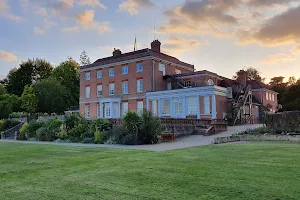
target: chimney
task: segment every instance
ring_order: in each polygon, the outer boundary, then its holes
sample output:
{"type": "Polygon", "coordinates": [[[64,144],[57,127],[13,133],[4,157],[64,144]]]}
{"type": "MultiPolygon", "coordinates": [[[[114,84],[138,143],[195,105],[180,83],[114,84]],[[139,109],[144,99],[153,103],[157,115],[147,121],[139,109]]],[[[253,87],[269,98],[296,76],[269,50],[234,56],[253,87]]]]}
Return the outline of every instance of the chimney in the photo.
{"type": "Polygon", "coordinates": [[[113,55],[113,57],[120,56],[122,53],[120,49],[118,49],[114,48],[113,55]]]}
{"type": "Polygon", "coordinates": [[[246,86],[247,80],[247,72],[244,70],[240,70],[237,74],[237,81],[238,81],[240,85],[246,86]]]}
{"type": "Polygon", "coordinates": [[[151,44],[151,50],[157,52],[161,52],[161,42],[158,40],[154,40],[151,44]]]}

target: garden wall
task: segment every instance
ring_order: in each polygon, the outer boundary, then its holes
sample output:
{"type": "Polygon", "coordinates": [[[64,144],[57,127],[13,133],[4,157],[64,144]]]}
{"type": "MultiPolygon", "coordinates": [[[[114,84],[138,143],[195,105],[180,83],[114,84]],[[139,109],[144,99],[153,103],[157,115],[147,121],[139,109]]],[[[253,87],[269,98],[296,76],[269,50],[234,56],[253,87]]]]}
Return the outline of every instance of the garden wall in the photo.
{"type": "Polygon", "coordinates": [[[300,111],[290,111],[288,112],[277,113],[273,114],[267,115],[266,119],[266,123],[269,129],[272,130],[278,130],[278,129],[286,131],[294,130],[298,128],[300,128],[300,111]]]}
{"type": "Polygon", "coordinates": [[[287,141],[296,142],[300,142],[300,136],[296,136],[278,135],[241,135],[237,136],[232,136],[215,138],[214,140],[214,144],[218,144],[234,142],[243,141],[287,141]]]}

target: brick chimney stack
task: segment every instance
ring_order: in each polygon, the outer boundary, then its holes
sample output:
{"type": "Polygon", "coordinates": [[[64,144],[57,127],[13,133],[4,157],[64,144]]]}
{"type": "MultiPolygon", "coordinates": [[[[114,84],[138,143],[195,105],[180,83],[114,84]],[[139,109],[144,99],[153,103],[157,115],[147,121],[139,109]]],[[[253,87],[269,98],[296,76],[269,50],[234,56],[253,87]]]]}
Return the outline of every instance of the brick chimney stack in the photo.
{"type": "Polygon", "coordinates": [[[161,42],[158,40],[154,40],[151,44],[151,50],[157,52],[161,52],[161,42]]]}
{"type": "Polygon", "coordinates": [[[244,70],[240,70],[237,74],[237,81],[238,81],[240,85],[246,86],[247,84],[247,72],[244,70]]]}
{"type": "Polygon", "coordinates": [[[120,56],[122,53],[120,49],[118,49],[114,48],[113,55],[113,57],[118,56],[120,56]]]}

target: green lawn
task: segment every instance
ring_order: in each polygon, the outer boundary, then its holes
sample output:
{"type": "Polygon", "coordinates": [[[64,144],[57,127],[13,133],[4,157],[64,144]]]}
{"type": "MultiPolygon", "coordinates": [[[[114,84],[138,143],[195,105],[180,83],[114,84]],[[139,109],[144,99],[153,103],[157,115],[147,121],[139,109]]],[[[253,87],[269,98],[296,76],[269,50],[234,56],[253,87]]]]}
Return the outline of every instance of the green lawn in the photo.
{"type": "Polygon", "coordinates": [[[27,200],[40,200],[47,199],[60,200],[69,199],[73,200],[98,199],[189,199],[208,199],[215,200],[224,199],[259,200],[263,199],[276,200],[300,199],[300,145],[284,143],[247,143],[230,145],[208,146],[164,152],[154,152],[131,150],[77,147],[7,143],[0,143],[0,199],[27,200]]]}

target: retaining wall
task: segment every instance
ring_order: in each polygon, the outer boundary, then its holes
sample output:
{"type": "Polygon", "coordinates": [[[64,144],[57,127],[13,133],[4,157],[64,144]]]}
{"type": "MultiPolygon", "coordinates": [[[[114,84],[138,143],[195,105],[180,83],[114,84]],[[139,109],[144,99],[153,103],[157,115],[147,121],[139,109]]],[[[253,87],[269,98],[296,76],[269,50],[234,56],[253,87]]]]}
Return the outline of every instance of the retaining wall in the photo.
{"type": "Polygon", "coordinates": [[[234,142],[243,141],[284,141],[299,142],[300,144],[300,136],[296,136],[278,135],[241,135],[237,136],[232,136],[215,138],[214,140],[214,144],[218,144],[234,142]]]}
{"type": "Polygon", "coordinates": [[[267,115],[266,119],[266,123],[269,129],[272,130],[282,129],[285,130],[293,130],[297,128],[300,128],[300,111],[287,111],[289,112],[284,112],[267,115]]]}

